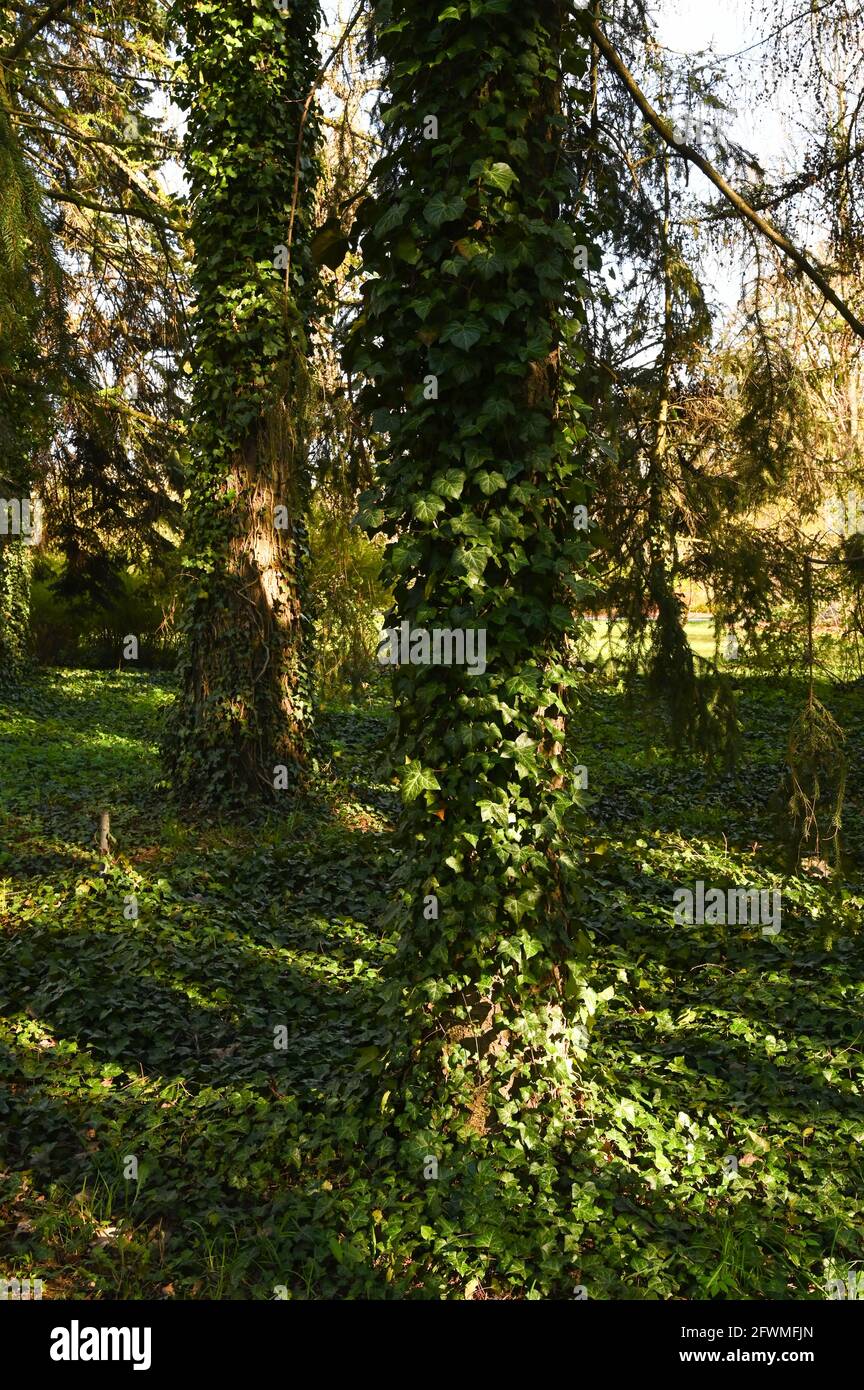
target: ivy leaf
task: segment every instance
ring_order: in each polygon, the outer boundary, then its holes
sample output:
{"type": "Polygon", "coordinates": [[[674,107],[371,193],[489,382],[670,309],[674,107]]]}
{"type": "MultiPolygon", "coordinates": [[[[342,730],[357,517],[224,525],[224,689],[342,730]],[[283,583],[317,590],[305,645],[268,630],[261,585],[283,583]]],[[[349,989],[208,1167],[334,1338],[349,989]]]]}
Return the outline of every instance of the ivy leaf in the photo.
{"type": "Polygon", "coordinates": [[[489,461],[492,456],[490,451],[482,445],[473,443],[465,444],[464,453],[465,462],[469,468],[474,469],[489,461]]]}
{"type": "Polygon", "coordinates": [[[442,193],[438,191],[425,206],[423,215],[426,221],[436,228],[440,227],[443,223],[454,220],[464,213],[466,206],[465,200],[461,196],[447,197],[442,193]]]}
{"type": "Polygon", "coordinates": [[[485,470],[482,470],[476,474],[475,480],[483,494],[487,496],[497,490],[506,486],[506,481],[500,473],[496,472],[489,473],[485,470]]]}
{"type": "Polygon", "coordinates": [[[446,473],[435,478],[432,484],[432,491],[442,497],[457,499],[461,496],[465,481],[465,473],[457,469],[449,469],[446,473]]]}
{"type": "Polygon", "coordinates": [[[382,216],[375,225],[373,234],[377,237],[382,237],[403,223],[406,216],[406,210],[404,204],[396,201],[382,216]]]}
{"type": "Polygon", "coordinates": [[[368,1046],[361,1049],[358,1054],[355,1064],[355,1070],[360,1070],[372,1067],[380,1056],[381,1050],[375,1046],[368,1046]]]}
{"type": "Polygon", "coordinates": [[[374,531],[383,525],[385,513],[381,507],[373,507],[371,508],[361,508],[353,519],[355,524],[364,530],[370,531],[374,531]]]}
{"type": "Polygon", "coordinates": [[[449,326],[441,335],[441,342],[451,342],[457,348],[467,351],[477,343],[483,335],[483,326],[475,322],[455,323],[449,326]]]}
{"type": "Polygon", "coordinates": [[[433,521],[440,511],[444,509],[445,504],[441,497],[433,494],[425,494],[415,499],[412,510],[414,517],[421,521],[428,522],[433,521]]]}
{"type": "Polygon", "coordinates": [[[509,697],[514,698],[521,695],[536,699],[539,685],[539,677],[529,678],[524,675],[520,674],[509,679],[504,685],[509,697]]]}
{"type": "Polygon", "coordinates": [[[515,414],[517,410],[511,401],[503,397],[493,397],[485,403],[482,413],[478,417],[478,423],[499,422],[515,414]]]}
{"type": "Polygon", "coordinates": [[[423,768],[419,761],[409,760],[406,765],[402,778],[402,791],[405,802],[411,801],[417,798],[423,791],[440,789],[440,785],[435,774],[431,769],[423,768]]]}
{"type": "Polygon", "coordinates": [[[567,608],[560,604],[554,604],[550,610],[550,621],[558,628],[562,630],[569,631],[575,630],[576,624],[572,614],[567,608]]]}
{"type": "Polygon", "coordinates": [[[518,177],[509,164],[505,162],[495,162],[484,176],[484,181],[505,193],[509,192],[514,182],[518,182],[518,177]]]}
{"type": "Polygon", "coordinates": [[[397,257],[412,265],[417,263],[420,257],[420,252],[411,234],[406,232],[399,239],[396,244],[395,251],[397,257]]]}

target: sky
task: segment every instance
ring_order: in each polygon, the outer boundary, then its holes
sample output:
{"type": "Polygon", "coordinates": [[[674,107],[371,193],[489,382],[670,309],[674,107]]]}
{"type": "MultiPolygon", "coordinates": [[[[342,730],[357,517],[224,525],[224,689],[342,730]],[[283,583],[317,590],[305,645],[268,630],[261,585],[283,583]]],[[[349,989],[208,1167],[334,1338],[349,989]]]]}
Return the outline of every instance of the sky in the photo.
{"type": "MultiPolygon", "coordinates": [[[[808,126],[816,114],[812,105],[804,104],[786,75],[773,93],[764,85],[763,64],[771,62],[771,47],[760,41],[771,26],[753,24],[753,10],[764,11],[769,9],[753,0],[656,0],[657,39],[678,53],[695,54],[710,47],[717,56],[740,55],[728,64],[729,75],[738,76],[739,92],[731,98],[738,114],[728,127],[731,138],[751,152],[774,178],[788,178],[802,167],[808,126]]],[[[712,276],[718,301],[730,308],[737,300],[740,282],[740,266],[714,260],[712,276]]],[[[821,227],[802,224],[791,232],[803,250],[820,260],[821,227]]],[[[801,22],[787,32],[804,33],[811,0],[799,0],[796,6],[783,7],[782,20],[801,15],[801,22]]],[[[691,171],[690,184],[714,197],[718,196],[698,171],[691,171]]],[[[841,15],[847,0],[832,0],[841,15]]]]}
{"type": "MultiPolygon", "coordinates": [[[[723,66],[733,78],[740,73],[741,82],[738,95],[732,94],[732,104],[738,114],[728,125],[729,137],[756,156],[761,165],[776,175],[782,171],[787,177],[801,167],[801,153],[806,115],[787,83],[770,96],[760,89],[760,66],[768,46],[759,42],[767,30],[753,22],[753,8],[762,9],[747,0],[658,0],[653,7],[659,43],[679,53],[693,55],[710,48],[716,56],[741,55],[723,66]],[[741,54],[752,45],[752,52],[741,54]]],[[[738,300],[741,281],[741,266],[716,256],[708,259],[708,273],[717,306],[730,311],[738,300]]],[[[691,187],[716,201],[717,193],[697,170],[691,170],[691,187]]],[[[805,15],[810,0],[801,0],[799,11],[805,15]]]]}

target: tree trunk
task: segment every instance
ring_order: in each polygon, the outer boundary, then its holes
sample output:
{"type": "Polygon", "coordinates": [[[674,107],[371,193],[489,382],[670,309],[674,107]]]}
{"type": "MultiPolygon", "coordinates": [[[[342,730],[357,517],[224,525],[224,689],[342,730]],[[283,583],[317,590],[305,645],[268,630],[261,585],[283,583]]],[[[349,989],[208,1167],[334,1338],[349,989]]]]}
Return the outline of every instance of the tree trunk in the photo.
{"type": "Polygon", "coordinates": [[[0,683],[5,679],[17,680],[27,661],[30,614],[30,589],[32,565],[32,550],[24,540],[16,536],[0,535],[0,683]]]}
{"type": "Polygon", "coordinates": [[[404,774],[402,938],[390,982],[391,1052],[384,1111],[405,1107],[396,1123],[410,1147],[424,1127],[477,1136],[517,1123],[559,1134],[577,1104],[577,1058],[584,1053],[586,1012],[573,948],[577,927],[565,823],[572,807],[572,781],[561,753],[564,692],[575,683],[564,662],[574,573],[583,553],[572,527],[572,502],[583,495],[577,455],[584,428],[575,413],[559,416],[562,306],[573,275],[574,248],[592,240],[565,207],[572,188],[562,156],[561,55],[565,51],[581,77],[588,70],[587,44],[565,26],[566,7],[557,0],[459,7],[459,20],[442,20],[439,0],[409,0],[381,7],[379,43],[389,70],[391,147],[378,170],[378,198],[365,212],[364,262],[376,276],[367,290],[364,351],[352,360],[374,380],[365,397],[389,435],[378,499],[368,499],[369,525],[383,524],[397,611],[387,625],[409,624],[408,632],[450,630],[486,640],[486,663],[435,664],[418,640],[414,661],[403,649],[395,680],[398,762],[404,774]]]}
{"type": "Polygon", "coordinates": [[[306,672],[302,580],[308,476],[306,451],[309,389],[305,330],[314,275],[308,252],[310,210],[316,172],[317,125],[314,110],[303,119],[316,74],[317,3],[254,9],[238,0],[210,8],[187,7],[188,108],[187,157],[190,171],[196,307],[190,486],[187,532],[189,590],[182,624],[181,689],[167,745],[178,789],[196,800],[227,806],[273,796],[298,780],[305,758],[310,725],[310,695],[306,672]]]}

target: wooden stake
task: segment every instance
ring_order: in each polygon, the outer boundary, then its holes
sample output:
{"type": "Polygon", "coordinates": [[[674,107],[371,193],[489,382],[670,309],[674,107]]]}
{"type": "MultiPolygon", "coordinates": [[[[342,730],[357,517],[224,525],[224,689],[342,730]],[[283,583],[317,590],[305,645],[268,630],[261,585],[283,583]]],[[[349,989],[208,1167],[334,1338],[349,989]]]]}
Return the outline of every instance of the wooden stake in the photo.
{"type": "Polygon", "coordinates": [[[104,810],[100,812],[99,823],[99,845],[100,853],[103,857],[103,863],[102,872],[106,871],[108,865],[109,849],[110,823],[110,815],[108,811],[104,810]]]}

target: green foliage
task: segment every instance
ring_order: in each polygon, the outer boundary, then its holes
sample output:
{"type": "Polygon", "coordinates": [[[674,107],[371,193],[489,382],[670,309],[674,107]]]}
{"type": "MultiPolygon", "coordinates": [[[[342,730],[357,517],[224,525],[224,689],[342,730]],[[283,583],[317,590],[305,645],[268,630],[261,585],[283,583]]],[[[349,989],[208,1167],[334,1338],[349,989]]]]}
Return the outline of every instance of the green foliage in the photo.
{"type": "MultiPolygon", "coordinates": [[[[592,1298],[822,1298],[825,1270],[861,1257],[861,798],[861,682],[815,691],[820,656],[854,677],[861,656],[814,639],[814,611],[836,603],[851,632],[864,633],[861,537],[843,537],[803,585],[801,559],[835,438],[853,434],[823,385],[848,387],[814,305],[771,322],[756,303],[742,351],[705,360],[710,315],[684,239],[690,207],[670,190],[670,162],[625,96],[598,106],[597,56],[566,0],[373,0],[373,53],[385,71],[384,148],[372,176],[345,129],[369,92],[353,71],[337,153],[322,172],[315,0],[176,0],[167,21],[157,0],[133,0],[119,12],[66,6],[0,74],[0,496],[44,485],[51,508],[48,557],[0,537],[0,1272],[47,1276],[52,1296],[308,1297],[567,1298],[583,1283],[592,1298]],[[174,91],[187,108],[196,327],[185,369],[193,388],[180,680],[61,671],[21,681],[29,629],[41,658],[114,663],[127,631],[142,640],[142,663],[162,656],[156,631],[173,584],[173,527],[186,464],[175,355],[182,336],[176,208],[155,186],[159,122],[125,118],[149,100],[148,75],[165,73],[171,29],[186,26],[174,91]],[[381,609],[412,627],[483,630],[487,668],[402,666],[389,729],[367,708],[321,714],[310,754],[312,670],[326,692],[372,705],[383,677],[373,658],[381,609]],[[674,922],[673,889],[695,879],[782,892],[782,933],[674,922]],[[629,695],[590,677],[574,612],[600,600],[624,628],[629,695]],[[703,585],[719,632],[741,631],[738,672],[693,655],[685,631],[684,581],[703,585]],[[619,296],[572,273],[577,246],[599,273],[602,247],[634,278],[619,296]],[[784,776],[802,853],[791,873],[770,815],[784,776]],[[295,764],[307,795],[272,815],[273,763],[295,764]],[[801,703],[801,612],[807,609],[809,690],[784,756],[778,732],[801,703]],[[168,763],[185,808],[167,807],[157,745],[169,718],[168,763]],[[112,812],[112,852],[102,872],[92,833],[101,810],[112,812]],[[338,381],[335,353],[363,288],[345,360],[355,381],[338,381]],[[589,502],[600,527],[574,533],[571,508],[589,502]],[[801,360],[799,329],[833,365],[801,360]],[[689,756],[724,752],[741,740],[735,767],[689,756]],[[366,538],[347,524],[361,485],[366,538]],[[74,304],[81,343],[70,343],[65,306],[74,304]],[[245,817],[208,820],[214,805],[245,817]]],[[[652,37],[641,0],[621,13],[627,48],[652,37]]],[[[0,17],[0,48],[40,9],[26,0],[0,17]]],[[[831,251],[849,271],[860,246],[848,216],[831,251]]],[[[710,67],[700,66],[687,95],[721,109],[710,67]]],[[[669,65],[649,43],[648,61],[663,91],[669,65]]]]}
{"type": "Polygon", "coordinates": [[[162,118],[144,115],[155,81],[168,73],[170,30],[158,0],[129,0],[123,11],[44,7],[33,0],[0,17],[0,42],[5,56],[0,77],[0,406],[0,496],[26,496],[34,486],[45,503],[45,525],[65,558],[70,592],[82,577],[93,591],[122,551],[117,565],[165,551],[180,489],[175,355],[184,319],[182,258],[178,251],[177,209],[156,173],[177,149],[162,118]],[[17,41],[32,28],[28,43],[17,41]]]}
{"type": "Polygon", "coordinates": [[[843,747],[845,735],[828,709],[811,692],[804,709],[794,720],[789,734],[788,757],[790,788],[789,811],[796,834],[798,855],[808,848],[819,858],[831,853],[839,867],[840,857],[840,839],[848,766],[843,747]]]}
{"type": "Polygon", "coordinates": [[[737,450],[740,483],[750,504],[773,500],[779,490],[794,483],[799,510],[806,513],[816,499],[812,490],[816,480],[811,468],[811,458],[818,445],[818,430],[814,415],[814,385],[818,390],[816,373],[809,373],[785,340],[788,330],[782,322],[778,329],[766,335],[760,322],[759,330],[734,359],[736,415],[733,438],[737,450]]]}
{"type": "Polygon", "coordinates": [[[139,666],[173,667],[177,655],[169,620],[177,577],[171,568],[159,570],[151,566],[135,571],[122,571],[111,591],[102,593],[98,601],[88,596],[69,596],[56,586],[63,573],[62,561],[54,555],[40,555],[31,590],[30,638],[35,658],[42,664],[58,666],[119,667],[125,636],[134,635],[138,640],[139,666]]]}
{"type": "Polygon", "coordinates": [[[307,449],[309,386],[306,321],[312,307],[315,275],[308,247],[311,201],[316,175],[317,120],[313,110],[301,126],[316,73],[317,2],[305,0],[282,11],[267,0],[176,8],[185,28],[185,62],[180,98],[188,108],[186,150],[195,256],[192,432],[186,542],[188,579],[181,625],[180,693],[166,752],[179,791],[190,798],[228,805],[273,795],[274,765],[297,767],[304,762],[311,711],[301,574],[307,548],[304,520],[308,492],[307,449]],[[276,529],[276,508],[287,508],[287,527],[276,529]]]}
{"type": "MultiPolygon", "coordinates": [[[[596,687],[581,709],[579,743],[597,750],[573,959],[591,958],[590,1050],[579,1091],[579,1126],[550,1171],[542,1144],[528,1150],[535,1188],[523,1184],[525,1135],[492,1134],[480,1172],[514,1172],[477,1206],[477,1177],[446,1144],[446,1130],[422,1134],[417,1169],[376,1164],[350,1095],[383,1055],[377,984],[398,942],[379,922],[394,850],[391,817],[397,810],[382,718],[324,713],[318,724],[331,766],[316,803],[250,827],[167,811],[156,746],[173,690],[161,677],[62,671],[0,703],[0,1273],[43,1277],[47,1293],[66,1297],[270,1299],[281,1284],[292,1298],[571,1298],[581,1282],[592,1299],[824,1299],[825,1260],[852,1262],[861,1254],[862,1192],[860,921],[864,822],[859,780],[849,785],[849,877],[783,872],[783,843],[770,840],[766,794],[782,772],[782,734],[802,691],[750,678],[743,683],[744,747],[735,772],[719,775],[658,741],[653,701],[596,687]],[[672,886],[700,878],[716,884],[750,882],[783,890],[783,929],[775,939],[735,927],[675,927],[671,914],[672,886]],[[111,808],[114,856],[104,876],[92,838],[100,808],[111,808]],[[425,1155],[439,1156],[439,1178],[423,1178],[425,1155]],[[123,1179],[126,1155],[138,1156],[138,1180],[123,1179]],[[288,1027],[288,1050],[274,1049],[274,1026],[288,1027]],[[138,919],[123,916],[128,894],[137,896],[138,919]],[[724,1174],[727,1155],[739,1159],[737,1178],[724,1174]]],[[[836,711],[859,749],[864,731],[857,693],[839,694],[836,711]]]]}
{"type": "Polygon", "coordinates": [[[26,666],[29,653],[30,608],[31,604],[30,580],[32,568],[32,549],[23,541],[14,537],[0,537],[0,682],[9,683],[18,679],[26,666]]]}
{"type": "Polygon", "coordinates": [[[572,503],[583,496],[584,407],[575,389],[564,407],[560,357],[565,304],[577,322],[584,311],[572,293],[574,248],[593,234],[572,208],[572,181],[562,158],[561,86],[584,76],[588,50],[555,0],[529,6],[515,0],[455,6],[443,13],[437,0],[385,0],[375,6],[376,52],[386,65],[385,152],[373,171],[375,193],[357,211],[366,283],[348,366],[366,378],[359,399],[379,435],[377,485],[363,498],[363,523],[386,540],[382,580],[393,592],[392,622],[423,628],[485,631],[487,669],[402,664],[395,673],[394,756],[404,801],[399,840],[403,852],[389,919],[401,932],[382,1004],[386,1046],[370,1069],[378,1087],[365,1138],[379,1163],[414,1188],[429,1152],[448,1170],[446,1201],[432,1184],[419,1192],[410,1219],[437,1236],[482,1225],[496,1241],[522,1242],[524,1208],[552,1179],[557,1144],[573,1131],[589,1007],[574,952],[578,902],[569,836],[580,812],[561,742],[576,680],[565,658],[573,595],[584,578],[587,545],[572,531],[572,503]],[[438,138],[423,135],[429,114],[438,116],[438,138]],[[423,389],[430,376],[437,379],[437,397],[423,389]]]}
{"type": "Polygon", "coordinates": [[[354,502],[323,486],[313,494],[309,517],[309,561],[307,575],[308,606],[315,623],[314,659],[316,689],[326,701],[358,691],[376,681],[381,671],[376,659],[382,613],[389,607],[390,597],[380,581],[381,545],[369,540],[351,521],[354,502]]]}
{"type": "MultiPolygon", "coordinates": [[[[41,339],[56,343],[61,276],[45,221],[39,190],[19,147],[13,123],[14,95],[10,93],[6,70],[0,66],[0,381],[0,499],[22,501],[30,497],[37,450],[45,445],[48,414],[47,385],[42,367],[41,339]]],[[[20,676],[29,655],[30,581],[33,550],[18,537],[4,534],[0,536],[0,682],[9,684],[20,676]]],[[[5,17],[0,23],[0,45],[6,46],[9,26],[5,17]]]]}

